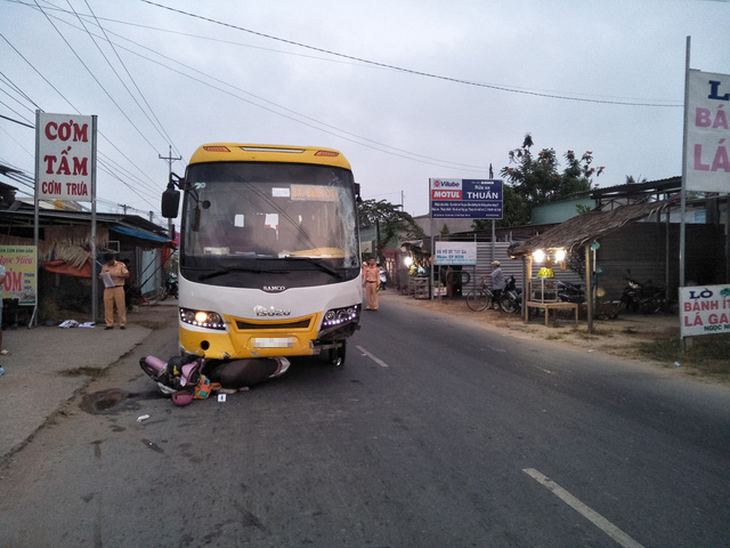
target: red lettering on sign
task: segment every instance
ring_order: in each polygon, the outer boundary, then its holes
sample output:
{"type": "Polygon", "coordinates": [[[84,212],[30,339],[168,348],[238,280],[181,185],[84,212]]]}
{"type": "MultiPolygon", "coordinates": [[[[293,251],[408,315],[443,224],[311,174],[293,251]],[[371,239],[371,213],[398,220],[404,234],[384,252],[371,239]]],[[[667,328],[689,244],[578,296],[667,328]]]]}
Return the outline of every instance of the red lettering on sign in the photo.
{"type": "Polygon", "coordinates": [[[432,199],[437,200],[462,200],[462,190],[451,190],[433,189],[432,192],[432,199]]]}

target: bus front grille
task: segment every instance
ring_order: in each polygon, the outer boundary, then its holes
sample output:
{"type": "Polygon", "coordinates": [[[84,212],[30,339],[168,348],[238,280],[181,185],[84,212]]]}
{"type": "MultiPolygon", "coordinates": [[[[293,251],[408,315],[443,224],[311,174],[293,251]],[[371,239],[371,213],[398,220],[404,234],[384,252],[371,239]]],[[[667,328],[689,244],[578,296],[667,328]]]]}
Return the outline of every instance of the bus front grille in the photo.
{"type": "Polygon", "coordinates": [[[282,323],[278,322],[272,322],[258,323],[241,320],[236,320],[236,326],[238,330],[287,330],[287,331],[295,329],[309,329],[311,324],[312,318],[307,318],[305,319],[282,323]]]}

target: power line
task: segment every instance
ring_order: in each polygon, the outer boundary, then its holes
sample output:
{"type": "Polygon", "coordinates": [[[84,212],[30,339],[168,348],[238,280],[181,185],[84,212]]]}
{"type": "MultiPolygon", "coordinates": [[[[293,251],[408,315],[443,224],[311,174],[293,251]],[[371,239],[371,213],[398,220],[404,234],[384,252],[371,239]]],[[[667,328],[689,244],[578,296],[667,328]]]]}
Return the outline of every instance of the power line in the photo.
{"type": "Polygon", "coordinates": [[[36,4],[42,13],[70,50],[92,78],[117,108],[122,115],[132,126],[137,132],[154,150],[155,148],[151,142],[129,117],[105,87],[99,80],[65,37],[51,19],[51,17],[46,14],[44,9],[38,5],[36,0],[36,4]]]}
{"type": "Polygon", "coordinates": [[[295,41],[256,31],[179,9],[167,6],[148,0],[142,0],[144,3],[187,16],[268,39],[277,41],[298,47],[308,49],[374,66],[393,70],[414,75],[466,85],[513,93],[556,99],[591,103],[630,106],[663,107],[682,107],[683,104],[671,104],[645,103],[600,99],[583,98],[526,90],[499,85],[478,82],[406,68],[351,55],[295,41]]]}
{"type": "MultiPolygon", "coordinates": [[[[19,121],[3,115],[0,115],[0,118],[5,119],[7,120],[27,127],[32,129],[35,127],[31,124],[27,124],[29,123],[19,121]]],[[[5,104],[1,102],[0,102],[0,104],[5,104]]]]}
{"type": "MultiPolygon", "coordinates": [[[[111,48],[120,64],[149,111],[150,115],[142,107],[113,67],[106,57],[107,56],[103,56],[132,98],[153,127],[157,130],[161,137],[171,143],[172,140],[152,108],[136,81],[119,55],[113,43],[109,38],[104,28],[99,21],[87,0],[83,0],[91,13],[98,27],[104,35],[104,38],[111,48]]],[[[93,36],[83,24],[82,18],[74,11],[75,14],[93,41],[93,36]]],[[[99,48],[100,53],[102,48],[99,48]]]]}
{"type": "Polygon", "coordinates": [[[248,99],[241,97],[230,91],[214,85],[175,68],[117,44],[117,48],[121,48],[132,54],[163,67],[168,70],[212,88],[259,108],[301,124],[375,150],[409,160],[444,167],[464,169],[471,171],[485,171],[487,166],[477,166],[442,160],[401,149],[360,136],[337,127],[315,119],[256,95],[206,73],[173,58],[110,31],[114,35],[125,40],[166,60],[178,64],[186,69],[247,95],[257,100],[270,105],[301,118],[299,119],[248,99]],[[332,131],[322,128],[330,128],[332,131]]]}

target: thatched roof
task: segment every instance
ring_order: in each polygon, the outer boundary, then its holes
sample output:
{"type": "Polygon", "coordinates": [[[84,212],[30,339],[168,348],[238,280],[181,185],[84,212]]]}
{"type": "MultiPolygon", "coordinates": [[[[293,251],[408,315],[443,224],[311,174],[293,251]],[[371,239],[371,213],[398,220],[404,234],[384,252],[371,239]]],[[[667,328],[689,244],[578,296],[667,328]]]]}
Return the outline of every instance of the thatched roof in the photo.
{"type": "Polygon", "coordinates": [[[564,248],[570,251],[581,247],[585,244],[620,228],[628,223],[647,217],[666,206],[668,202],[662,201],[627,205],[608,211],[593,211],[574,217],[527,240],[513,244],[508,251],[513,256],[527,255],[538,249],[564,248]]]}

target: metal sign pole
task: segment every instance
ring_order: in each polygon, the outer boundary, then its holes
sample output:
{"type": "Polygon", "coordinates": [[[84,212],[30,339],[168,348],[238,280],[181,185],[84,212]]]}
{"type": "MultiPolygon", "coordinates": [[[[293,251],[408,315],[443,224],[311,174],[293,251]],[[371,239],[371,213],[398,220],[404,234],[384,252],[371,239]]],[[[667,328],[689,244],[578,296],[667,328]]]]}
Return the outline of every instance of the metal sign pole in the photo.
{"type": "Polygon", "coordinates": [[[40,276],[38,246],[39,246],[39,195],[40,173],[40,130],[41,126],[40,119],[41,111],[36,109],[35,116],[35,128],[36,132],[35,153],[35,170],[34,193],[34,239],[36,274],[36,287],[35,304],[28,328],[37,325],[39,313],[40,295],[40,276]]]}
{"type": "MultiPolygon", "coordinates": [[[[690,54],[691,41],[691,37],[687,35],[686,42],[685,85],[684,99],[683,144],[682,167],[682,178],[680,196],[680,232],[679,255],[679,283],[680,293],[685,284],[685,260],[686,238],[686,190],[688,170],[687,161],[688,133],[689,127],[689,115],[688,111],[689,97],[690,54]]],[[[686,339],[681,334],[680,329],[680,346],[683,352],[686,348],[686,339]]]]}
{"type": "Polygon", "coordinates": [[[90,183],[91,189],[91,205],[92,209],[91,228],[91,276],[92,298],[92,315],[91,322],[96,323],[98,316],[99,293],[98,284],[98,278],[96,274],[97,260],[97,212],[96,208],[97,204],[96,195],[96,175],[97,171],[96,167],[97,143],[97,115],[92,115],[91,142],[91,179],[90,183]]]}

